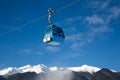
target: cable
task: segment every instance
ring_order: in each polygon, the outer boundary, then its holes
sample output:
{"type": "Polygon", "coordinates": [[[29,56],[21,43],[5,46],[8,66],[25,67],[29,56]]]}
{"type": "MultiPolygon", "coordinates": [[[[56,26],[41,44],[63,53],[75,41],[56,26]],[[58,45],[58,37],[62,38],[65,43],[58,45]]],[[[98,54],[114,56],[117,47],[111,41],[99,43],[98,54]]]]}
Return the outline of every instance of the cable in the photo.
{"type": "Polygon", "coordinates": [[[58,12],[62,10],[75,4],[81,0],[76,0],[67,5],[62,7],[55,11],[58,12]]]}
{"type": "MultiPolygon", "coordinates": [[[[18,30],[26,26],[35,22],[44,18],[48,16],[48,14],[42,16],[38,18],[37,18],[25,23],[20,26],[18,26],[14,28],[11,29],[11,30],[1,33],[0,32],[0,36],[1,36],[8,33],[18,30]]],[[[81,0],[76,0],[72,2],[56,10],[56,12],[58,12],[62,10],[75,4],[81,0]]]]}
{"type": "Polygon", "coordinates": [[[120,22],[119,20],[119,22],[115,22],[108,25],[109,26],[116,25],[114,24],[119,24],[120,22]]]}
{"type": "Polygon", "coordinates": [[[15,27],[16,28],[13,28],[10,30],[6,32],[0,33],[0,35],[2,35],[15,31],[20,29],[32,23],[44,18],[48,16],[47,15],[43,15],[45,16],[42,16],[33,20],[30,21],[23,24],[23,25],[15,27]]]}

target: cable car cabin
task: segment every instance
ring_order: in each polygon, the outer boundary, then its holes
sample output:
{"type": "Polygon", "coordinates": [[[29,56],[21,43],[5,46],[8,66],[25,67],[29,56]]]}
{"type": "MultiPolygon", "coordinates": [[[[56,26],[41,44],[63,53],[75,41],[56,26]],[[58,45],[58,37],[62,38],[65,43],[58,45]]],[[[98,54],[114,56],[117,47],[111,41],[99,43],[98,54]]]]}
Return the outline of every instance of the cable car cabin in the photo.
{"type": "Polygon", "coordinates": [[[65,38],[64,33],[62,29],[54,25],[49,25],[51,26],[48,26],[45,32],[45,33],[44,37],[43,42],[53,45],[58,45],[62,44],[65,38]]]}

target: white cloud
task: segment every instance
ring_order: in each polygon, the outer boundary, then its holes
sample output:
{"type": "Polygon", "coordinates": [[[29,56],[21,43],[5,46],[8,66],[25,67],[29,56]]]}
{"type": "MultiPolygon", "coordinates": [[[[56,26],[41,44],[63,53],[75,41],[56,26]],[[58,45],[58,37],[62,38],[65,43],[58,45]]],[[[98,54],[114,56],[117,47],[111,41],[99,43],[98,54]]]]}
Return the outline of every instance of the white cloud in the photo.
{"type": "MultiPolygon", "coordinates": [[[[92,43],[97,35],[105,32],[109,32],[113,30],[112,29],[106,25],[105,21],[104,21],[103,17],[102,17],[98,14],[95,15],[94,13],[93,15],[89,16],[88,16],[85,18],[83,18],[83,22],[82,22],[77,25],[79,25],[83,23],[87,26],[88,24],[90,26],[91,23],[93,25],[91,27],[86,27],[86,29],[82,32],[79,31],[79,29],[78,31],[76,27],[73,28],[73,26],[73,25],[78,22],[74,22],[74,21],[70,23],[74,23],[70,25],[72,26],[72,27],[68,28],[69,35],[66,36],[66,40],[68,40],[72,43],[69,47],[70,50],[74,52],[72,53],[79,53],[83,47],[89,44],[90,43],[92,43]]],[[[71,21],[75,19],[76,18],[72,19],[71,20],[71,21]]],[[[68,56],[72,56],[74,55],[70,55],[68,56]]]]}
{"type": "Polygon", "coordinates": [[[76,26],[74,26],[64,29],[65,34],[71,34],[77,31],[78,30],[74,27],[76,26]]]}
{"type": "Polygon", "coordinates": [[[67,33],[66,37],[66,41],[70,41],[67,43],[70,43],[68,47],[68,51],[65,52],[70,52],[71,54],[67,57],[69,58],[73,56],[74,58],[74,56],[76,57],[80,55],[81,54],[78,54],[83,48],[89,44],[94,42],[96,37],[98,37],[102,35],[107,32],[111,32],[113,31],[113,27],[110,27],[111,24],[109,23],[113,20],[118,18],[119,16],[120,18],[120,8],[116,6],[112,6],[108,4],[110,4],[110,0],[108,1],[99,1],[91,2],[89,3],[89,7],[91,7],[93,11],[93,14],[92,14],[88,16],[80,16],[69,18],[65,20],[64,20],[62,25],[65,24],[65,26],[68,26],[63,28],[67,28],[65,29],[65,33],[67,33]],[[73,53],[77,54],[75,55],[77,56],[73,55],[72,54],[73,53]],[[80,29],[84,29],[82,30],[78,30],[78,29],[82,28],[80,29]],[[81,27],[79,28],[78,27],[79,25],[81,27]],[[71,26],[68,28],[66,27],[71,26]]]}
{"type": "Polygon", "coordinates": [[[95,1],[91,2],[93,1],[89,2],[88,7],[89,7],[95,10],[100,10],[105,9],[109,6],[110,0],[104,1],[100,1],[96,0],[98,1],[95,1]]]}
{"type": "Polygon", "coordinates": [[[108,25],[111,20],[114,19],[118,19],[120,16],[120,7],[116,5],[111,5],[109,4],[113,2],[110,0],[106,0],[108,1],[99,1],[89,2],[88,4],[89,6],[88,7],[93,11],[93,15],[91,16],[86,17],[86,20],[90,23],[88,24],[93,24],[97,23],[98,25],[98,23],[103,24],[101,23],[106,24],[108,25]],[[98,16],[95,16],[96,15],[98,16]]]}
{"type": "Polygon", "coordinates": [[[93,33],[95,33],[102,32],[100,33],[105,32],[109,32],[113,31],[111,28],[106,25],[103,25],[103,26],[96,28],[92,28],[93,33]]]}
{"type": "Polygon", "coordinates": [[[76,21],[81,20],[81,16],[77,16],[75,17],[74,17],[66,19],[67,21],[68,22],[72,22],[76,21]]]}
{"type": "Polygon", "coordinates": [[[22,54],[31,54],[31,50],[29,49],[24,49],[20,51],[22,54]]]}
{"type": "Polygon", "coordinates": [[[113,19],[115,17],[116,18],[120,16],[120,7],[117,7],[115,6],[109,9],[111,10],[109,10],[112,14],[113,19]]]}
{"type": "Polygon", "coordinates": [[[81,40],[83,35],[82,33],[76,33],[78,34],[73,34],[66,36],[66,40],[72,40],[70,41],[77,40],[81,40]]]}
{"type": "Polygon", "coordinates": [[[81,41],[77,41],[73,43],[72,44],[70,48],[74,51],[80,51],[83,46],[87,44],[87,40],[89,39],[86,40],[82,39],[81,41]]]}
{"type": "Polygon", "coordinates": [[[76,58],[82,55],[79,53],[74,53],[70,54],[69,52],[69,55],[65,55],[64,57],[65,59],[76,58]]]}
{"type": "Polygon", "coordinates": [[[104,23],[104,19],[100,17],[97,15],[93,15],[92,16],[88,16],[85,18],[86,19],[84,20],[90,24],[103,24],[104,23]]]}
{"type": "MultiPolygon", "coordinates": [[[[94,26],[89,27],[87,31],[85,30],[87,32],[82,32],[84,33],[80,32],[76,33],[70,35],[66,37],[66,40],[68,40],[72,42],[71,46],[69,47],[73,50],[76,50],[77,51],[81,49],[83,47],[89,44],[90,43],[92,43],[95,39],[98,34],[100,35],[102,33],[109,32],[113,31],[112,28],[108,27],[110,26],[105,25],[104,20],[103,22],[103,18],[98,17],[97,15],[92,15],[94,16],[89,17],[88,22],[85,22],[87,26],[88,25],[94,23],[95,25],[98,24],[100,25],[94,26]]],[[[88,16],[87,17],[88,19],[88,16]]]]}
{"type": "Polygon", "coordinates": [[[47,50],[53,52],[59,52],[60,50],[60,48],[58,47],[48,46],[50,47],[46,47],[47,50]]]}
{"type": "Polygon", "coordinates": [[[30,53],[32,51],[29,49],[24,49],[23,52],[26,52],[30,53]]]}
{"type": "Polygon", "coordinates": [[[38,51],[36,51],[36,54],[40,55],[44,54],[42,52],[38,51]]]}
{"type": "Polygon", "coordinates": [[[110,0],[106,0],[108,1],[101,3],[101,7],[99,8],[103,9],[107,8],[109,6],[110,0]]]}
{"type": "Polygon", "coordinates": [[[61,22],[58,22],[55,24],[65,28],[67,27],[68,29],[68,26],[75,27],[77,24],[75,24],[75,22],[79,22],[80,24],[81,20],[81,16],[74,16],[76,17],[71,17],[66,19],[61,22]],[[71,26],[71,25],[72,25],[73,26],[71,26]]]}

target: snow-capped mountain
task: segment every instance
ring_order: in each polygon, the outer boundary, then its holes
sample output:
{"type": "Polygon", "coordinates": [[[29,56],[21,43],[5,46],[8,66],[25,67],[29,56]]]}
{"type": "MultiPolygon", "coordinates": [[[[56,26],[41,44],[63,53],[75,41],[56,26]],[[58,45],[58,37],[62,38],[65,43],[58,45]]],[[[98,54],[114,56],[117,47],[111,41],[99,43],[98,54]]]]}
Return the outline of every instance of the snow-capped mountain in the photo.
{"type": "Polygon", "coordinates": [[[100,70],[101,69],[96,67],[85,65],[84,65],[80,67],[71,67],[67,68],[69,69],[76,72],[87,72],[91,73],[91,74],[96,72],[100,70]]]}
{"type": "Polygon", "coordinates": [[[45,72],[49,70],[48,67],[42,64],[38,64],[40,65],[34,65],[36,66],[27,65],[19,68],[17,69],[21,71],[21,73],[30,72],[34,72],[38,73],[45,72]]]}
{"type": "Polygon", "coordinates": [[[64,70],[69,70],[77,72],[87,72],[91,73],[91,74],[96,72],[102,69],[96,67],[85,65],[84,65],[80,67],[68,67],[64,68],[54,67],[48,67],[42,64],[38,64],[40,65],[36,65],[34,66],[28,65],[18,68],[14,67],[10,67],[5,69],[0,70],[0,75],[5,76],[7,76],[18,73],[32,72],[38,73],[37,74],[41,73],[45,73],[49,71],[53,71],[52,72],[54,71],[62,70],[66,69],[64,70]]]}
{"type": "Polygon", "coordinates": [[[46,68],[48,67],[42,64],[38,64],[40,65],[36,65],[34,66],[28,65],[18,68],[14,67],[10,67],[0,70],[0,75],[5,76],[7,76],[18,73],[32,72],[38,73],[36,74],[43,72],[45,72],[49,70],[49,68],[46,68]]]}
{"type": "Polygon", "coordinates": [[[65,80],[120,80],[120,72],[115,72],[117,71],[110,70],[106,68],[102,68],[102,69],[96,67],[85,65],[83,65],[79,67],[63,67],[65,68],[57,67],[48,67],[42,64],[37,64],[39,65],[33,65],[35,66],[29,65],[28,65],[21,67],[17,68],[15,67],[11,67],[0,70],[0,80],[58,80],[56,79],[65,80]]]}
{"type": "Polygon", "coordinates": [[[10,68],[5,68],[7,69],[0,70],[0,75],[6,76],[18,73],[22,73],[18,68],[12,67],[8,67],[10,68]]]}

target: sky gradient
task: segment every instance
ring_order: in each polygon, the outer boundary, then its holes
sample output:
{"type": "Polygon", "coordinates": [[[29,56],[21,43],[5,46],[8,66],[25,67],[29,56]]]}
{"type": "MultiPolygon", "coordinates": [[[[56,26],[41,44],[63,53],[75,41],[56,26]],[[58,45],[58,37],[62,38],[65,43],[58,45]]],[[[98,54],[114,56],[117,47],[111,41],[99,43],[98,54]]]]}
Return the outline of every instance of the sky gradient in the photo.
{"type": "Polygon", "coordinates": [[[31,65],[42,64],[49,66],[59,66],[63,67],[72,66],[80,66],[84,64],[95,66],[101,68],[109,68],[115,70],[120,71],[120,4],[120,0],[65,0],[49,0],[51,1],[45,0],[1,0],[0,3],[0,69],[11,66],[14,67],[20,67],[24,65],[31,64],[31,65]],[[44,32],[47,26],[49,26],[48,19],[47,21],[47,16],[48,12],[46,11],[50,8],[56,9],[56,13],[52,15],[52,20],[56,26],[58,26],[62,28],[66,37],[64,42],[62,45],[58,46],[53,46],[43,43],[42,39],[43,39],[44,32]]]}

